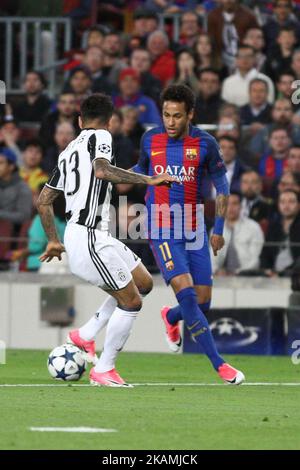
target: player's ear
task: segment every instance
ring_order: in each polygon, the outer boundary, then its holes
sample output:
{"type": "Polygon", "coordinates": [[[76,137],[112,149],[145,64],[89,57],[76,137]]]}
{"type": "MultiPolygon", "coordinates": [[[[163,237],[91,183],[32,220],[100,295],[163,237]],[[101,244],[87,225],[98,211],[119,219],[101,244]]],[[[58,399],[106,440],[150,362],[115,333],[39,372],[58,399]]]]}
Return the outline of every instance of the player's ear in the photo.
{"type": "Polygon", "coordinates": [[[83,127],[82,119],[80,115],[78,118],[78,120],[79,128],[82,129],[83,127]]]}
{"type": "Polygon", "coordinates": [[[194,109],[193,109],[188,113],[188,117],[190,121],[193,119],[194,115],[194,109]]]}

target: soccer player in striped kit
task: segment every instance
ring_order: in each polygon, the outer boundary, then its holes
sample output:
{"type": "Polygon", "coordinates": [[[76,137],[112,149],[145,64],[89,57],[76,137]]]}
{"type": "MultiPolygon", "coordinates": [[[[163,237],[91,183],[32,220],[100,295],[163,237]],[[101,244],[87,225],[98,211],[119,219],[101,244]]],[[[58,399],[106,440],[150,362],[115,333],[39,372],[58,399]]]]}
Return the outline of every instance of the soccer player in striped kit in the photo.
{"type": "Polygon", "coordinates": [[[96,286],[100,287],[109,294],[94,316],[82,327],[69,333],[68,341],[86,351],[88,360],[96,365],[90,371],[90,382],[94,385],[126,387],[130,386],[120,377],[115,368],[116,358],[128,339],[135,319],[142,306],[141,294],[145,295],[152,290],[152,280],[151,276],[141,261],[131,250],[118,240],[112,237],[109,231],[109,212],[111,193],[111,183],[124,183],[156,185],[164,184],[171,185],[176,179],[165,173],[157,176],[148,176],[134,173],[114,166],[112,147],[112,137],[107,128],[113,112],[113,105],[110,97],[103,94],[93,94],[82,103],[79,121],[81,132],[59,156],[57,166],[40,194],[37,207],[49,242],[45,252],[40,259],[48,262],[54,257],[61,259],[61,253],[66,251],[72,273],[96,286]],[[67,225],[64,238],[64,246],[59,240],[54,222],[52,203],[61,191],[65,194],[67,225]],[[95,351],[95,336],[107,324],[103,353],[98,361],[95,351]]]}
{"type": "Polygon", "coordinates": [[[181,344],[179,321],[184,320],[193,340],[199,342],[221,379],[230,384],[239,385],[244,379],[244,374],[226,363],[218,353],[205,315],[210,307],[212,284],[211,263],[206,229],[200,206],[202,188],[207,172],[217,191],[216,204],[216,213],[214,231],[210,241],[215,257],[224,244],[223,229],[229,191],[228,183],[225,175],[226,171],[217,142],[210,134],[191,125],[195,99],[192,91],[186,85],[172,85],[163,91],[161,99],[163,122],[164,126],[154,128],[144,134],[141,144],[140,158],[133,171],[152,176],[168,173],[172,176],[179,178],[182,184],[169,187],[148,187],[145,200],[148,214],[148,228],[150,245],[166,283],[171,285],[179,303],[175,308],[164,307],[161,312],[166,329],[166,338],[171,350],[177,353],[181,344]]]}

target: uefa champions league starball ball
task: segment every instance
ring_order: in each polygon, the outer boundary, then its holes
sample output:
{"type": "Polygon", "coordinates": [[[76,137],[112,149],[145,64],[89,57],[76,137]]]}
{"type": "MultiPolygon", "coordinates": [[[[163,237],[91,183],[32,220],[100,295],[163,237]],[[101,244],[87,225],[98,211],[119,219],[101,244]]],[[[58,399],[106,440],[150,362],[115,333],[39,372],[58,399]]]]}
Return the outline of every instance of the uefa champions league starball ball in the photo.
{"type": "Polygon", "coordinates": [[[48,370],[51,376],[56,379],[66,381],[75,381],[79,380],[85,371],[87,366],[86,361],[81,350],[77,346],[70,344],[64,344],[53,349],[49,355],[47,363],[48,370]]]}

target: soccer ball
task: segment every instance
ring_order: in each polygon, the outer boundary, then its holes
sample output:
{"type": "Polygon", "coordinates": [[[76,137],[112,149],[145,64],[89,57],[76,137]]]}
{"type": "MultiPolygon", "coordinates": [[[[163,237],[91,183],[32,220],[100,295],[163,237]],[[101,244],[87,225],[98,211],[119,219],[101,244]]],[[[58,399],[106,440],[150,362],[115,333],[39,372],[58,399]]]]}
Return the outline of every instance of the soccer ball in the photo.
{"type": "Polygon", "coordinates": [[[70,344],[64,344],[61,346],[59,346],[52,350],[48,358],[47,364],[48,370],[51,376],[56,379],[67,381],[74,381],[79,380],[85,371],[87,365],[81,350],[77,346],[70,344]]]}

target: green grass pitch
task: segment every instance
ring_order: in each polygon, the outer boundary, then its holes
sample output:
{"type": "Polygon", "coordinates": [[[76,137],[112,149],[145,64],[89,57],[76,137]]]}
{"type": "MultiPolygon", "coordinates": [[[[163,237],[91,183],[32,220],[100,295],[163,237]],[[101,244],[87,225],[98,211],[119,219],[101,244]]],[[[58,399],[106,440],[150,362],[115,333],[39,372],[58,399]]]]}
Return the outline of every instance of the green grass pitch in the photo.
{"type": "MultiPolygon", "coordinates": [[[[300,386],[290,385],[243,385],[239,387],[199,385],[192,386],[183,384],[222,384],[204,356],[191,355],[121,353],[118,363],[118,371],[131,383],[159,384],[138,386],[132,389],[121,389],[66,386],[65,382],[56,382],[48,374],[46,366],[47,351],[8,351],[7,365],[0,365],[0,449],[40,449],[161,450],[181,449],[185,450],[212,449],[300,449],[300,386]],[[114,428],[118,432],[92,434],[30,431],[30,427],[78,427],[114,428]],[[3,387],[2,384],[58,384],[54,387],[3,387]]],[[[228,356],[227,360],[245,372],[247,382],[290,383],[300,383],[300,365],[293,365],[289,357],[278,357],[228,356]]],[[[88,384],[88,373],[84,377],[78,384],[88,384]]]]}

